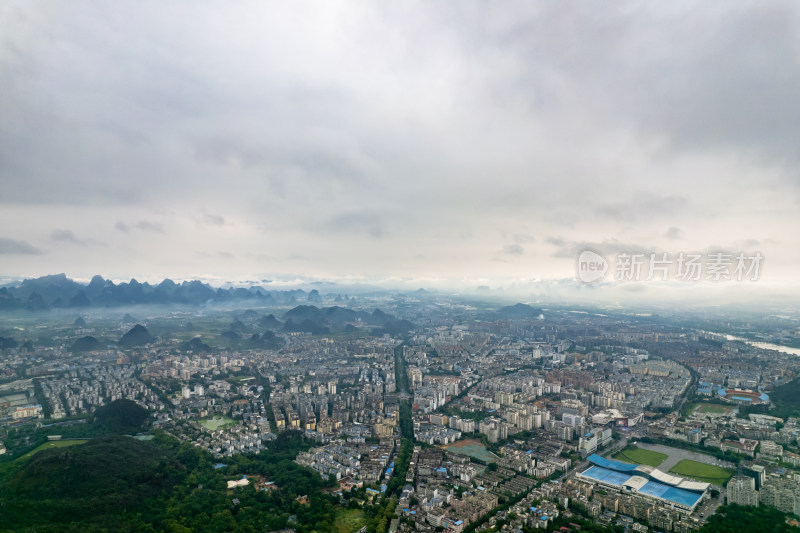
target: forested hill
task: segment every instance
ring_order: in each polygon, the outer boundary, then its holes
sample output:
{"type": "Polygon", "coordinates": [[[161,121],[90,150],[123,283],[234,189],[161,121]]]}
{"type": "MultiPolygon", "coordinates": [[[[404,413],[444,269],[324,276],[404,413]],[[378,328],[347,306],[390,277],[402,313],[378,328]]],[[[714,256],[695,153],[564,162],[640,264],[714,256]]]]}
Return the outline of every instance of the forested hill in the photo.
{"type": "Polygon", "coordinates": [[[287,432],[281,434],[268,451],[252,456],[237,455],[226,459],[227,467],[214,468],[215,461],[208,453],[189,443],[182,444],[165,434],[157,434],[152,441],[142,441],[126,436],[101,437],[80,445],[41,451],[31,458],[6,465],[0,480],[0,513],[3,531],[74,532],[115,531],[140,532],[170,531],[183,532],[209,532],[226,531],[259,532],[283,529],[289,525],[299,532],[332,531],[338,501],[321,490],[327,484],[317,474],[293,462],[298,452],[312,446],[300,433],[287,432]],[[227,487],[227,480],[241,479],[243,475],[258,476],[275,483],[277,490],[255,490],[255,476],[250,485],[230,491],[227,487]],[[307,496],[307,503],[298,500],[298,496],[307,496]]]}

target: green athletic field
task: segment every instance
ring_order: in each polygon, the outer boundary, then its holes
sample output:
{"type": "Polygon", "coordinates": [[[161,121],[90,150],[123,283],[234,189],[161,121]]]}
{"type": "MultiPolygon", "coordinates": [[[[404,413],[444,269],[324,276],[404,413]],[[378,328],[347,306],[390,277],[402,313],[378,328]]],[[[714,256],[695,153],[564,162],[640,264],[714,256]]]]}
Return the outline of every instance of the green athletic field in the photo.
{"type": "Polygon", "coordinates": [[[669,470],[670,473],[722,486],[730,479],[734,472],[733,470],[686,459],[679,462],[669,470]]]}
{"type": "Polygon", "coordinates": [[[625,462],[632,463],[642,464],[656,467],[661,464],[664,460],[668,458],[668,455],[661,453],[640,448],[633,447],[629,447],[624,450],[613,457],[614,459],[625,462]]]}

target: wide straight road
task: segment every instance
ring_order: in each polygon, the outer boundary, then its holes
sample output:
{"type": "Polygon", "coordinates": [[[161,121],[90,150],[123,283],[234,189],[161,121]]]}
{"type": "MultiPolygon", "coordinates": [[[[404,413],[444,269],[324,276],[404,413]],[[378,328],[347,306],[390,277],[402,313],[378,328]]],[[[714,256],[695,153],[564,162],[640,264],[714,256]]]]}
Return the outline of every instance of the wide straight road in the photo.
{"type": "Polygon", "coordinates": [[[401,400],[406,400],[410,398],[410,392],[408,386],[407,366],[404,357],[404,351],[405,341],[394,348],[395,367],[395,371],[396,389],[401,400]]]}

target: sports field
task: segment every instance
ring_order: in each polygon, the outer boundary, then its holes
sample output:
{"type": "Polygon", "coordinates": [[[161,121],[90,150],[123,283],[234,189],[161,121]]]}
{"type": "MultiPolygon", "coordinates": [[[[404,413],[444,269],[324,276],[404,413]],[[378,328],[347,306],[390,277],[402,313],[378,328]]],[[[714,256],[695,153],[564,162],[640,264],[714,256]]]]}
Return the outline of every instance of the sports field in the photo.
{"type": "Polygon", "coordinates": [[[714,414],[724,414],[732,410],[731,406],[727,406],[716,404],[699,404],[696,409],[695,412],[699,414],[705,413],[714,414]]]}
{"type": "Polygon", "coordinates": [[[668,455],[662,453],[634,447],[629,447],[624,450],[613,457],[614,459],[629,463],[643,464],[655,467],[661,464],[664,460],[668,458],[668,455]]]}
{"type": "Polygon", "coordinates": [[[199,423],[206,429],[210,431],[214,431],[226,425],[235,424],[235,420],[231,418],[221,416],[217,416],[213,418],[199,420],[199,423]]]}
{"type": "Polygon", "coordinates": [[[473,439],[466,439],[451,444],[444,447],[445,450],[458,454],[471,456],[487,463],[493,463],[497,457],[483,446],[484,445],[480,441],[473,439]]]}
{"type": "Polygon", "coordinates": [[[670,469],[669,472],[678,475],[717,485],[722,487],[728,481],[733,474],[733,470],[686,459],[679,462],[670,469]]]}
{"type": "Polygon", "coordinates": [[[66,447],[83,444],[87,442],[87,440],[61,440],[57,441],[49,441],[43,444],[23,455],[14,460],[17,461],[22,461],[32,456],[38,452],[46,449],[66,447]]]}

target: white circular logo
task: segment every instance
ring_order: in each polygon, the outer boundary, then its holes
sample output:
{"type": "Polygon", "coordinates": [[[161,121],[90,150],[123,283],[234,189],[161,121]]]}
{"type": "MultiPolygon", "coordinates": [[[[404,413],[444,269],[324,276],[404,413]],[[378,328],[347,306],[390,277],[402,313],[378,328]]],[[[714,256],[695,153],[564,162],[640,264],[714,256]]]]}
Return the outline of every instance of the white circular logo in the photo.
{"type": "Polygon", "coordinates": [[[602,279],[607,274],[609,267],[608,263],[604,257],[598,253],[591,250],[585,250],[579,254],[577,261],[577,276],[582,282],[589,283],[602,279]]]}

